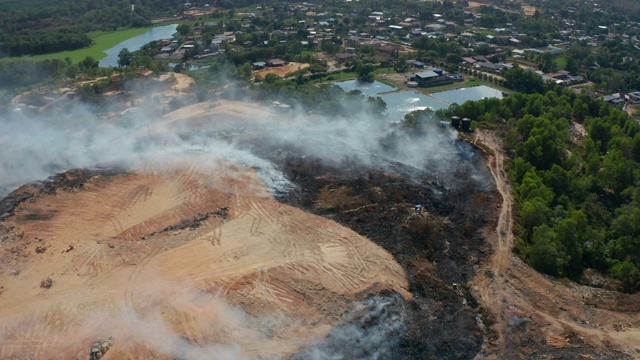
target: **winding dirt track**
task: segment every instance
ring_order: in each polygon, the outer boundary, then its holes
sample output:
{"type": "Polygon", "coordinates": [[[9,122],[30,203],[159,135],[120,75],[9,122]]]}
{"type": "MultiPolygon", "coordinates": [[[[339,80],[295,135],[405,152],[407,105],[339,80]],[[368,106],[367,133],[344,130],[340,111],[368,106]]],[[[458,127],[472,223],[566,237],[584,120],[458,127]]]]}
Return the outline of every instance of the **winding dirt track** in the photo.
{"type": "Polygon", "coordinates": [[[585,303],[593,289],[575,284],[568,281],[559,281],[544,276],[533,270],[512,253],[513,245],[513,219],[512,215],[513,201],[510,185],[503,167],[504,159],[501,140],[491,131],[481,131],[477,136],[476,141],[481,141],[494,151],[495,156],[488,156],[488,166],[496,182],[497,188],[502,198],[502,202],[496,229],[489,237],[493,252],[489,261],[485,263],[471,283],[473,291],[482,304],[495,315],[497,321],[493,328],[497,334],[497,339],[489,339],[489,348],[487,352],[490,358],[505,358],[521,340],[516,337],[524,335],[514,330],[518,324],[528,323],[527,336],[545,342],[551,347],[562,348],[574,347],[579,348],[586,347],[604,351],[616,349],[629,355],[633,358],[640,358],[640,313],[622,313],[592,306],[585,303]]]}
{"type": "Polygon", "coordinates": [[[102,359],[167,358],[210,359],[213,353],[220,359],[254,358],[261,356],[281,358],[326,335],[352,301],[384,289],[393,290],[408,298],[406,275],[390,254],[369,240],[334,222],[273,201],[252,171],[220,168],[214,173],[201,172],[195,165],[172,169],[92,178],[78,191],[59,191],[54,195],[39,194],[18,206],[14,215],[0,223],[22,237],[11,243],[2,243],[3,258],[0,267],[0,282],[6,289],[0,297],[0,359],[87,359],[91,345],[96,338],[114,337],[115,346],[102,359]],[[49,289],[39,288],[40,280],[50,276],[54,285],[49,289]],[[193,226],[179,226],[187,218],[193,226]],[[38,246],[46,247],[45,252],[35,252],[38,246]],[[14,269],[21,270],[19,275],[9,273],[14,269]]]}

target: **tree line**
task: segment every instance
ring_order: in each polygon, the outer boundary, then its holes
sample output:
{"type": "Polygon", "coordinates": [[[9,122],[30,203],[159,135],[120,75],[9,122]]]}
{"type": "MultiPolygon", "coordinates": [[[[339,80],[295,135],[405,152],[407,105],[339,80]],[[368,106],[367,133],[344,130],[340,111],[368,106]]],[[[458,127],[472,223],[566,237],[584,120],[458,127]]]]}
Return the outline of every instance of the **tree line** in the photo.
{"type": "Polygon", "coordinates": [[[182,2],[176,0],[164,1],[159,0],[135,1],[135,10],[131,6],[132,2],[128,0],[64,0],[53,2],[42,2],[38,0],[25,0],[19,5],[12,3],[0,4],[0,56],[19,56],[29,54],[39,54],[81,48],[89,45],[92,40],[85,34],[90,31],[101,30],[114,30],[120,27],[134,27],[147,26],[151,24],[150,20],[152,16],[163,14],[169,15],[179,13],[183,7],[182,2]]]}
{"type": "Polygon", "coordinates": [[[480,125],[503,128],[505,147],[514,157],[508,168],[515,200],[516,220],[516,237],[515,252],[537,270],[551,275],[579,279],[585,269],[593,268],[617,278],[625,291],[636,292],[640,286],[640,126],[626,114],[597,99],[576,94],[565,88],[546,84],[540,93],[511,95],[501,100],[491,99],[465,103],[446,111],[441,111],[442,116],[459,116],[474,119],[480,125]]]}

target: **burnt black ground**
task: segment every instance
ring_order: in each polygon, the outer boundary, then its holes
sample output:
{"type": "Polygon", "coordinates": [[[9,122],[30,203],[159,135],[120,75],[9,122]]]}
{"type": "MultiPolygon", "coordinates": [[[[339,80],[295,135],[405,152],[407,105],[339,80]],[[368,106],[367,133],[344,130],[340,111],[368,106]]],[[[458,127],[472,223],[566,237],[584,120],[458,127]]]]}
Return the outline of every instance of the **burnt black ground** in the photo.
{"type": "MultiPolygon", "coordinates": [[[[484,340],[494,336],[490,326],[495,319],[471,296],[467,283],[478,269],[477,265],[491,255],[485,239],[485,230],[495,228],[501,199],[493,184],[483,180],[486,170],[483,157],[476,153],[451,167],[451,175],[460,181],[446,182],[446,174],[431,174],[426,170],[422,172],[396,164],[388,164],[382,170],[363,167],[353,162],[331,163],[309,156],[299,157],[281,149],[264,153],[279,154],[269,159],[277,163],[295,185],[294,190],[277,196],[280,201],[336,221],[367,237],[389,251],[406,271],[414,299],[407,301],[396,295],[382,294],[365,300],[385,304],[385,313],[374,307],[365,316],[372,320],[364,325],[360,318],[344,318],[345,324],[332,331],[326,338],[295,355],[292,359],[474,359],[481,351],[484,340]],[[348,201],[338,201],[336,208],[317,207],[319,196],[348,188],[348,201]],[[421,215],[415,215],[414,204],[422,204],[427,211],[421,215]],[[481,175],[472,178],[472,172],[481,175]]],[[[572,359],[590,356],[595,359],[630,359],[628,355],[613,350],[603,351],[582,346],[571,348],[554,348],[534,334],[536,330],[525,323],[511,328],[500,356],[517,359],[572,359]]]]}
{"type": "MultiPolygon", "coordinates": [[[[481,309],[470,294],[466,284],[472,275],[474,266],[484,256],[482,230],[489,222],[495,212],[495,190],[488,184],[472,180],[467,171],[485,171],[481,156],[459,168],[453,165],[452,172],[460,178],[470,180],[459,182],[462,186],[448,187],[440,184],[442,180],[430,178],[427,171],[417,175],[415,169],[404,170],[402,165],[395,163],[383,170],[362,167],[354,163],[327,163],[311,156],[299,157],[289,154],[271,160],[278,164],[295,186],[295,190],[278,196],[278,200],[336,221],[367,237],[389,251],[406,271],[414,300],[408,301],[395,299],[395,306],[402,309],[404,326],[402,331],[389,331],[381,341],[389,347],[380,352],[357,358],[399,359],[471,359],[480,351],[485,334],[482,325],[478,320],[481,309]],[[319,208],[315,205],[322,191],[347,188],[352,204],[341,202],[340,208],[319,208]],[[415,215],[414,204],[422,204],[427,211],[421,215],[415,215]]],[[[357,336],[352,344],[333,333],[319,345],[322,349],[342,348],[348,351],[361,346],[357,336]],[[332,338],[340,343],[331,345],[332,338]]],[[[354,353],[344,353],[342,358],[354,358],[354,353]]],[[[306,348],[301,354],[311,354],[306,348]]]]}
{"type": "MultiPolygon", "coordinates": [[[[460,180],[453,185],[440,174],[430,174],[395,163],[376,169],[361,166],[354,162],[326,162],[308,155],[300,156],[293,150],[260,145],[259,149],[283,170],[295,186],[289,191],[275,195],[279,201],[334,220],[369,238],[390,252],[406,271],[414,299],[407,301],[397,294],[385,292],[355,301],[352,309],[345,312],[342,325],[337,327],[325,338],[294,355],[292,359],[472,359],[480,352],[485,338],[492,336],[488,326],[492,319],[471,295],[466,284],[473,275],[475,266],[489,255],[483,236],[483,229],[494,226],[500,199],[493,185],[469,176],[472,171],[482,175],[485,171],[483,158],[477,154],[458,164],[452,164],[452,176],[460,180]],[[317,207],[318,199],[322,192],[331,194],[333,189],[347,189],[347,201],[340,201],[336,207],[317,207]],[[419,216],[414,213],[414,204],[422,204],[427,210],[419,216]]],[[[627,355],[614,351],[603,352],[582,347],[556,349],[530,335],[527,323],[510,328],[504,353],[515,359],[572,359],[587,355],[597,359],[630,359],[627,355]]],[[[122,169],[76,169],[55,175],[44,181],[28,184],[16,190],[0,201],[0,213],[7,217],[13,216],[13,210],[22,202],[38,194],[54,194],[58,191],[78,191],[93,177],[108,177],[125,173],[122,169]]],[[[4,226],[0,218],[0,243],[7,245],[20,237],[4,226]]]]}
{"type": "Polygon", "coordinates": [[[24,185],[15,190],[0,200],[0,221],[14,215],[15,208],[23,202],[31,198],[37,194],[45,194],[52,195],[58,190],[62,190],[69,191],[82,189],[85,183],[94,177],[110,177],[127,172],[120,168],[99,168],[97,169],[73,169],[63,172],[55,174],[42,181],[35,181],[24,185]]]}

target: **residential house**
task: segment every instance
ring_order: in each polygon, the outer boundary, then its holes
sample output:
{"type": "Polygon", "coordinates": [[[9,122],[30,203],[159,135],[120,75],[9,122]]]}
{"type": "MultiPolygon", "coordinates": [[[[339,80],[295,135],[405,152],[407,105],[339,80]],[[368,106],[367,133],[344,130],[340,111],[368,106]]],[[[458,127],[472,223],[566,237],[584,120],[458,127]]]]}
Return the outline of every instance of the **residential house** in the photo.
{"type": "Polygon", "coordinates": [[[335,55],[336,61],[341,62],[345,62],[355,58],[357,54],[353,53],[340,53],[335,55]]]}
{"type": "Polygon", "coordinates": [[[409,80],[414,81],[421,87],[426,87],[435,86],[453,83],[454,80],[448,77],[446,77],[433,70],[427,70],[412,75],[409,80]]]}
{"type": "Polygon", "coordinates": [[[462,58],[463,62],[464,62],[470,65],[472,65],[476,63],[478,61],[470,57],[464,57],[462,58]]]}
{"type": "Polygon", "coordinates": [[[407,63],[408,65],[416,68],[420,68],[421,69],[425,67],[425,64],[422,62],[415,60],[408,60],[407,63]]]}
{"type": "Polygon", "coordinates": [[[378,44],[374,44],[375,49],[380,52],[385,53],[391,53],[395,51],[399,51],[403,48],[399,45],[388,43],[376,43],[378,44]]]}
{"type": "Polygon", "coordinates": [[[503,67],[497,64],[494,64],[490,62],[476,62],[474,66],[479,69],[483,71],[487,71],[499,73],[503,67]]]}
{"type": "Polygon", "coordinates": [[[640,102],[640,91],[638,91],[634,92],[626,93],[624,97],[626,98],[629,103],[634,104],[639,104],[640,102]]]}
{"type": "Polygon", "coordinates": [[[602,100],[613,106],[616,106],[625,102],[624,97],[621,97],[619,93],[614,93],[616,94],[613,94],[602,96],[602,100]]]}
{"type": "Polygon", "coordinates": [[[280,59],[271,59],[267,64],[268,66],[273,67],[280,67],[285,65],[285,61],[280,59]]]}

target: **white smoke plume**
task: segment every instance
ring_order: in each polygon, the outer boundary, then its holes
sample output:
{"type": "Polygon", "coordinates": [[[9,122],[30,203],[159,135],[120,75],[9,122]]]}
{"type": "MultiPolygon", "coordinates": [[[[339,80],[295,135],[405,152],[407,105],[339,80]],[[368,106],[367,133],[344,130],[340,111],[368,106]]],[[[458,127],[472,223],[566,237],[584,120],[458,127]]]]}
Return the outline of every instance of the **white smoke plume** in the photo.
{"type": "Polygon", "coordinates": [[[129,170],[153,167],[158,168],[166,167],[170,163],[183,162],[187,164],[194,164],[204,169],[212,170],[222,162],[257,169],[260,177],[272,190],[283,191],[290,185],[285,177],[269,162],[246,150],[240,149],[231,142],[220,140],[213,137],[195,136],[185,138],[172,131],[150,132],[150,119],[140,116],[138,123],[125,126],[101,123],[88,111],[59,122],[46,116],[26,117],[20,114],[0,122],[0,146],[4,149],[0,154],[0,196],[3,196],[16,187],[28,182],[43,179],[53,174],[73,168],[117,167],[129,170]]]}
{"type": "MultiPolygon", "coordinates": [[[[3,150],[0,154],[0,196],[5,195],[14,188],[26,182],[43,179],[52,174],[72,168],[90,168],[106,166],[115,166],[133,170],[152,164],[159,167],[172,159],[186,160],[201,166],[214,167],[222,161],[256,169],[260,177],[273,191],[286,191],[290,184],[281,172],[260,153],[253,153],[250,147],[237,145],[234,141],[197,129],[189,129],[187,125],[167,127],[158,125],[159,119],[147,115],[145,110],[128,115],[128,123],[110,123],[99,119],[84,107],[76,106],[65,117],[53,118],[44,115],[28,116],[18,113],[0,121],[0,145],[3,150]]],[[[294,146],[305,155],[335,162],[349,160],[365,166],[383,168],[398,164],[438,177],[448,173],[459,164],[464,156],[473,156],[468,145],[456,144],[456,133],[450,129],[439,129],[435,124],[418,134],[400,130],[378,115],[366,113],[350,118],[331,118],[307,115],[299,111],[257,120],[251,129],[242,129],[272,144],[294,146]]]]}
{"type": "MultiPolygon", "coordinates": [[[[63,117],[14,113],[0,122],[0,198],[26,182],[41,180],[58,172],[74,168],[118,167],[128,170],[163,168],[179,163],[187,163],[212,172],[224,162],[254,169],[272,191],[287,191],[292,185],[280,169],[268,160],[268,156],[253,149],[250,141],[238,141],[215,132],[192,128],[187,125],[170,127],[156,126],[161,120],[150,115],[147,108],[129,116],[129,123],[114,123],[101,120],[83,106],[75,106],[63,117]]],[[[351,161],[363,166],[386,169],[396,164],[438,177],[448,174],[465,162],[464,157],[473,156],[469,146],[456,141],[456,133],[449,129],[441,129],[434,125],[416,133],[400,130],[378,115],[366,113],[350,118],[331,118],[295,111],[257,120],[255,124],[227,125],[250,138],[277,146],[290,146],[300,150],[302,156],[309,156],[336,163],[351,161]]],[[[295,355],[294,359],[388,359],[393,352],[405,330],[405,321],[398,297],[376,297],[356,304],[343,320],[344,325],[337,328],[324,339],[295,355]]],[[[197,343],[188,340],[169,325],[157,307],[143,313],[129,306],[117,314],[105,313],[101,325],[107,335],[125,327],[134,341],[144,343],[158,353],[180,359],[245,359],[240,346],[234,341],[222,343],[197,343]]],[[[243,338],[258,342],[267,336],[256,326],[271,321],[266,317],[256,319],[212,295],[191,291],[174,301],[185,301],[185,306],[210,307],[208,313],[219,314],[212,321],[212,327],[223,325],[225,329],[241,329],[243,338]]],[[[480,172],[474,180],[486,181],[480,172]]],[[[452,176],[446,180],[458,181],[452,176]]]]}
{"type": "Polygon", "coordinates": [[[334,329],[327,337],[304,349],[292,357],[292,360],[310,359],[315,360],[339,360],[392,359],[397,352],[397,347],[406,330],[404,314],[399,295],[392,296],[374,296],[366,300],[352,303],[351,310],[344,317],[345,324],[334,329]]]}

